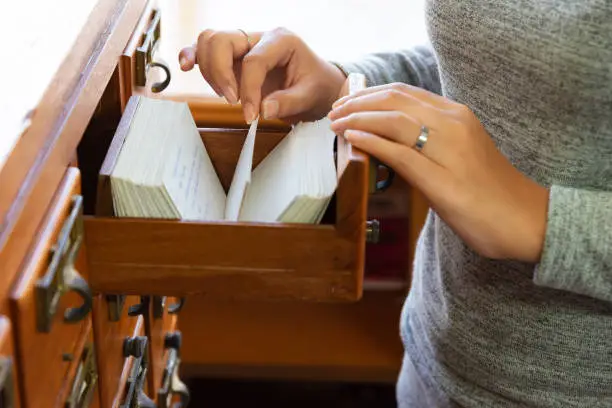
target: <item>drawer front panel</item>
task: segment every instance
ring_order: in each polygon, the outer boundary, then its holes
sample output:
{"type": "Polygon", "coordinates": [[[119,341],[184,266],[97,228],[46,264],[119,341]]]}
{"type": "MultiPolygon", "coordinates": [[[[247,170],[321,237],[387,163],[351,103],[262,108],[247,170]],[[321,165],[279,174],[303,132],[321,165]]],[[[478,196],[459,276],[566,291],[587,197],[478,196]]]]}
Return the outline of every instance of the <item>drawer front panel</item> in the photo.
{"type": "Polygon", "coordinates": [[[46,408],[57,398],[68,373],[72,357],[80,354],[79,343],[91,322],[91,296],[86,279],[87,275],[85,269],[86,262],[84,248],[79,243],[82,238],[82,232],[78,226],[82,217],[78,212],[80,201],[80,175],[77,169],[70,167],[57,193],[11,294],[10,305],[17,338],[16,348],[19,359],[19,369],[23,403],[27,406],[46,408]]]}
{"type": "Polygon", "coordinates": [[[150,389],[157,390],[162,382],[163,371],[166,365],[166,360],[165,335],[175,331],[177,324],[177,313],[172,313],[176,306],[181,304],[179,299],[172,297],[156,296],[149,297],[151,303],[150,308],[151,312],[147,321],[147,336],[149,339],[149,357],[151,362],[149,372],[148,380],[150,389]]]}
{"type": "Polygon", "coordinates": [[[78,349],[80,353],[73,356],[72,363],[68,371],[68,375],[64,382],[62,390],[58,397],[56,408],[100,408],[97,365],[92,325],[89,324],[85,334],[79,341],[78,349]]]}
{"type": "Polygon", "coordinates": [[[128,311],[140,304],[140,298],[136,296],[119,297],[108,295],[96,295],[93,308],[94,334],[98,367],[101,403],[103,407],[113,407],[118,406],[121,394],[124,388],[127,377],[127,373],[123,353],[123,343],[125,338],[135,335],[144,335],[144,321],[142,316],[129,316],[128,311]]]}

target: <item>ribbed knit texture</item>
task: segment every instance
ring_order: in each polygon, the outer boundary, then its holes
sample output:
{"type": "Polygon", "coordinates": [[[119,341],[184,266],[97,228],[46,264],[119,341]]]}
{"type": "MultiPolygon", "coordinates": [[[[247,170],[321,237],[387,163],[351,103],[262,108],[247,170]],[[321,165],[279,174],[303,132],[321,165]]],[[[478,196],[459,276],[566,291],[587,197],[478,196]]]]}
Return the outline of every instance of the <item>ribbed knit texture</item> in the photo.
{"type": "Polygon", "coordinates": [[[432,45],[402,52],[371,55],[344,68],[365,73],[370,85],[401,81],[421,86],[472,108],[502,152],[520,171],[552,190],[543,259],[536,265],[510,261],[493,261],[476,255],[434,212],[429,213],[416,250],[413,285],[402,314],[401,333],[407,351],[398,386],[399,407],[465,406],[470,407],[612,407],[612,0],[429,0],[425,11],[432,45]]]}

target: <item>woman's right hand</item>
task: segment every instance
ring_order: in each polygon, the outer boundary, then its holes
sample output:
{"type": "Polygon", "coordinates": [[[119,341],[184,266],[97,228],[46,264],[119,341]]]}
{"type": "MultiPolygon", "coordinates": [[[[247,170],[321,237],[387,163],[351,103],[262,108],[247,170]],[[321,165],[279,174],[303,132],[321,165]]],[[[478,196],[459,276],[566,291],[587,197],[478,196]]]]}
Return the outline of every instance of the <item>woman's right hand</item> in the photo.
{"type": "Polygon", "coordinates": [[[224,97],[231,103],[241,102],[246,122],[251,123],[260,113],[264,119],[281,119],[292,123],[303,120],[316,120],[326,115],[339,96],[346,77],[339,68],[317,56],[299,37],[285,29],[281,28],[261,33],[249,33],[249,38],[241,31],[220,31],[206,30],[201,33],[195,45],[183,48],[179,54],[179,61],[182,70],[189,71],[197,64],[204,78],[219,95],[224,97]]]}

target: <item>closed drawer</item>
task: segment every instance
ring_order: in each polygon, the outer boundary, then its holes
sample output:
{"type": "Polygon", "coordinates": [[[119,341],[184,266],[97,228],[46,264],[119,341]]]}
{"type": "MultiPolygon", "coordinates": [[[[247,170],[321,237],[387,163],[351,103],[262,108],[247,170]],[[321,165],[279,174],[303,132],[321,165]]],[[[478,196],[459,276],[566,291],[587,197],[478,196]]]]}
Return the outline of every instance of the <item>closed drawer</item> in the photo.
{"type": "Polygon", "coordinates": [[[146,332],[150,342],[149,353],[150,364],[149,379],[150,389],[155,390],[160,386],[165,365],[165,343],[164,341],[166,334],[174,332],[177,326],[177,322],[178,312],[182,306],[182,300],[177,300],[173,297],[159,296],[148,297],[150,303],[150,313],[146,321],[146,332]]]}
{"type": "Polygon", "coordinates": [[[148,354],[149,343],[144,331],[144,320],[141,315],[138,320],[133,334],[123,339],[122,346],[122,358],[121,385],[111,404],[107,406],[114,408],[146,407],[155,406],[152,398],[147,395],[148,391],[147,378],[149,365],[148,354]]]}
{"type": "Polygon", "coordinates": [[[63,387],[58,399],[57,408],[100,408],[100,403],[97,365],[93,331],[90,323],[85,334],[79,341],[78,351],[80,349],[80,354],[72,356],[72,363],[68,371],[68,375],[64,382],[63,387]]]}
{"type": "Polygon", "coordinates": [[[28,257],[10,295],[11,316],[15,327],[16,347],[19,364],[19,380],[22,390],[23,403],[28,407],[48,408],[56,403],[68,374],[73,356],[81,354],[82,340],[91,322],[90,312],[92,300],[87,281],[85,253],[82,243],[82,197],[80,193],[80,175],[77,168],[69,168],[38,233],[28,257]]]}
{"type": "Polygon", "coordinates": [[[95,295],[93,309],[93,323],[94,327],[95,351],[97,356],[100,390],[100,396],[102,407],[118,407],[121,399],[128,373],[125,358],[123,353],[124,341],[127,337],[138,335],[144,335],[144,317],[133,312],[134,316],[130,316],[127,312],[137,310],[141,303],[139,296],[95,295]]]}

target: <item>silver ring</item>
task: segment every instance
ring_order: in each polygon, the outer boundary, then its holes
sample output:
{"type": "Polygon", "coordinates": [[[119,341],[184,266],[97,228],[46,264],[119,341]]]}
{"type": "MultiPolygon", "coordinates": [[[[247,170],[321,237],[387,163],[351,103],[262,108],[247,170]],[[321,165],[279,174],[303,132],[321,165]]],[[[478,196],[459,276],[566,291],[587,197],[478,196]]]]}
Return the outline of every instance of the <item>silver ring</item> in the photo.
{"type": "Polygon", "coordinates": [[[429,130],[426,126],[422,126],[421,128],[421,132],[416,141],[415,146],[414,146],[417,151],[422,151],[428,139],[429,135],[429,130]]]}

